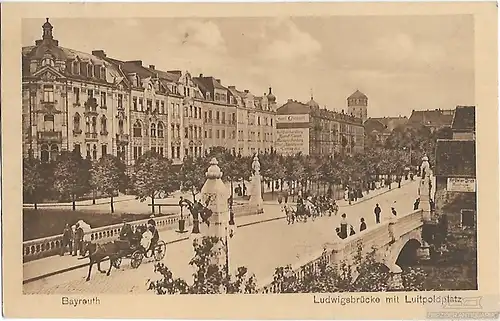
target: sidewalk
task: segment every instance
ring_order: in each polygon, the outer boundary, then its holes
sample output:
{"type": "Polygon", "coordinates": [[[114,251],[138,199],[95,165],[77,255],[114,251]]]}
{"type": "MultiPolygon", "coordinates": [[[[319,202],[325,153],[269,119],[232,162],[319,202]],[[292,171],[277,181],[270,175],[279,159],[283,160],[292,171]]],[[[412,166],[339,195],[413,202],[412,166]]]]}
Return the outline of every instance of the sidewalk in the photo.
{"type": "MultiPolygon", "coordinates": [[[[89,262],[88,258],[82,259],[78,259],[78,256],[72,256],[67,253],[64,257],[58,255],[23,263],[23,284],[47,277],[66,272],[87,266],[89,262]]],[[[276,208],[276,210],[268,209],[264,214],[244,216],[236,218],[237,227],[242,228],[256,224],[262,223],[285,218],[283,214],[276,205],[269,205],[276,208]]],[[[170,229],[160,231],[160,238],[168,244],[188,240],[190,236],[191,226],[186,226],[189,232],[181,234],[170,229]]]]}

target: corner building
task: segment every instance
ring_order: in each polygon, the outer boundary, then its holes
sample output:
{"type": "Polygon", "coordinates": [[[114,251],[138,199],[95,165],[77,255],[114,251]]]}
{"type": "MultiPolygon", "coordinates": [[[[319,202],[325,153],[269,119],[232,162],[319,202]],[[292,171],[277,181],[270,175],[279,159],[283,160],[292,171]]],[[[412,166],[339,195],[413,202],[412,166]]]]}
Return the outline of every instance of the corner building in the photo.
{"type": "Polygon", "coordinates": [[[292,155],[297,153],[301,153],[305,155],[322,155],[335,157],[337,155],[362,153],[364,150],[364,129],[362,119],[349,115],[332,111],[325,108],[321,109],[311,96],[311,100],[307,104],[291,99],[277,110],[277,135],[276,148],[278,152],[287,155],[292,155]]]}
{"type": "Polygon", "coordinates": [[[59,46],[59,42],[53,37],[53,28],[48,19],[42,26],[42,39],[36,41],[35,46],[22,47],[22,109],[23,157],[31,154],[44,162],[55,160],[59,152],[65,150],[75,150],[85,157],[95,160],[106,154],[116,155],[125,160],[128,152],[128,140],[122,141],[115,133],[128,133],[129,127],[128,119],[129,85],[123,72],[114,65],[94,55],[59,46]]]}

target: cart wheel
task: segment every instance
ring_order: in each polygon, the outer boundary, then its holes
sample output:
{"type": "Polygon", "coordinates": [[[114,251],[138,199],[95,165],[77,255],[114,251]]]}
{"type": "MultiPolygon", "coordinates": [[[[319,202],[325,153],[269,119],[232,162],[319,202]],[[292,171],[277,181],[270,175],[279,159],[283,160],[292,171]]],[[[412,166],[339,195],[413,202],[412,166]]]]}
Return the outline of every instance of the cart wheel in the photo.
{"type": "Polygon", "coordinates": [[[166,244],[163,240],[159,240],[153,251],[153,255],[155,260],[158,261],[162,260],[165,257],[166,253],[166,244]]]}
{"type": "Polygon", "coordinates": [[[143,251],[136,250],[138,251],[134,251],[131,256],[131,267],[134,268],[138,268],[142,262],[144,255],[142,252],[143,251]]]}
{"type": "Polygon", "coordinates": [[[122,258],[121,257],[117,257],[113,262],[113,266],[117,269],[119,269],[122,261],[122,258]]]}

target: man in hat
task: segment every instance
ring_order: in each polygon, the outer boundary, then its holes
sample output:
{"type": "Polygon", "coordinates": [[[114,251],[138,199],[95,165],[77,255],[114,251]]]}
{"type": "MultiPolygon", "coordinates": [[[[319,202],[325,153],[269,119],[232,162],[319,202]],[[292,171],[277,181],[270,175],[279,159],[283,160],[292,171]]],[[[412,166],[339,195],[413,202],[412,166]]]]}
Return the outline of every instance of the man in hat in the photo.
{"type": "Polygon", "coordinates": [[[374,212],[376,220],[376,224],[379,224],[380,223],[380,219],[381,209],[378,203],[377,202],[375,209],[374,207],[374,212]]]}

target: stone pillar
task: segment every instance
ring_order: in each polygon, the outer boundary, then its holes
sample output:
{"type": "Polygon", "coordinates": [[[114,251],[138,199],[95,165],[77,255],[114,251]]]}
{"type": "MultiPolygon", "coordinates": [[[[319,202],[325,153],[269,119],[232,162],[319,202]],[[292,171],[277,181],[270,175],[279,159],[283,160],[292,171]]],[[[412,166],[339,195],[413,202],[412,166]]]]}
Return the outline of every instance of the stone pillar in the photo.
{"type": "Polygon", "coordinates": [[[227,188],[221,179],[222,177],[222,172],[218,165],[218,161],[213,157],[206,173],[207,180],[201,190],[201,202],[205,205],[213,212],[209,220],[210,224],[206,230],[202,232],[204,236],[211,236],[219,238],[219,242],[216,247],[216,255],[214,259],[216,260],[221,268],[227,263],[228,255],[226,245],[228,229],[229,215],[229,210],[227,201],[229,196],[227,188]]]}
{"type": "Polygon", "coordinates": [[[251,194],[249,204],[252,208],[256,208],[258,213],[263,213],[263,203],[261,185],[260,167],[260,163],[257,154],[255,154],[252,165],[253,173],[251,184],[252,185],[251,190],[251,194]]]}

